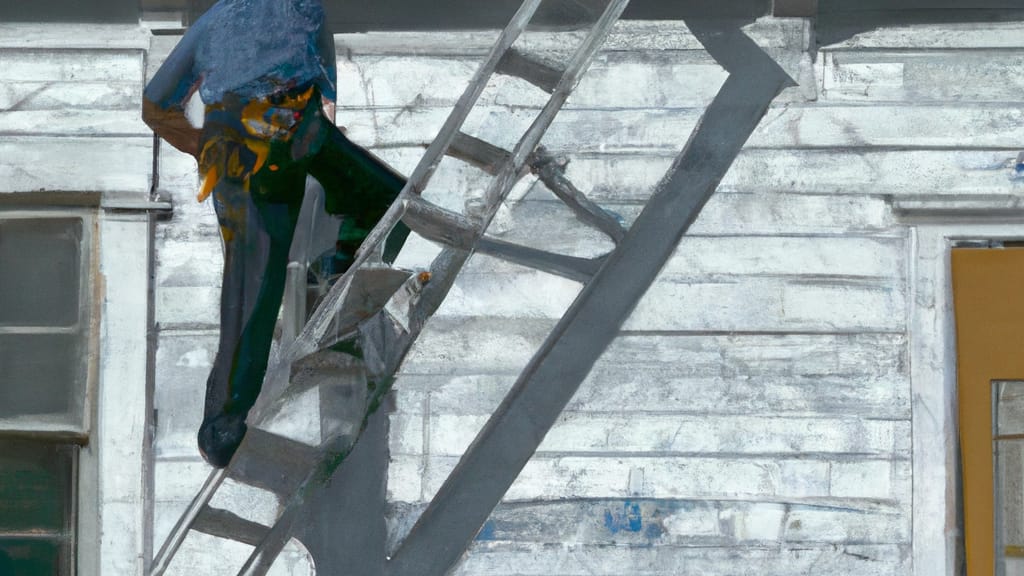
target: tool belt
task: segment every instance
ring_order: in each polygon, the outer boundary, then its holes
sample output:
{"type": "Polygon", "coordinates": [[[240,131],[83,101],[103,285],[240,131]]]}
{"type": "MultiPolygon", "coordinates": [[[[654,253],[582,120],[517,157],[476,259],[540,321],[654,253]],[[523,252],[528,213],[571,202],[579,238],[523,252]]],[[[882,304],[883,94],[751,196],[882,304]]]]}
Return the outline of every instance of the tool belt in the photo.
{"type": "Polygon", "coordinates": [[[224,177],[239,182],[248,190],[249,178],[264,166],[270,153],[272,144],[287,144],[293,140],[304,121],[318,111],[320,94],[314,85],[307,88],[275,93],[263,98],[244,100],[228,93],[223,101],[206,107],[199,164],[202,183],[198,196],[199,202],[204,200],[224,177]]]}

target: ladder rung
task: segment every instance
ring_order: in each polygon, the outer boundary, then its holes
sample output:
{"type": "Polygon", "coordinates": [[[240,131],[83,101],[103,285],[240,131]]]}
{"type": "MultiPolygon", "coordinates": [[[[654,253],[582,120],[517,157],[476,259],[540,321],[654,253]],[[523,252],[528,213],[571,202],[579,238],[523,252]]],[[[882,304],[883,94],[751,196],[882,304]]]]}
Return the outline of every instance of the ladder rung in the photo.
{"type": "Polygon", "coordinates": [[[598,270],[604,261],[603,257],[591,259],[565,255],[484,237],[477,243],[477,251],[483,253],[544,272],[557,275],[581,282],[587,282],[598,270]]]}
{"type": "Polygon", "coordinates": [[[404,212],[402,221],[418,234],[430,240],[459,248],[469,249],[479,234],[479,229],[468,219],[462,215],[443,208],[421,198],[415,197],[404,200],[404,212]]]}
{"type": "Polygon", "coordinates": [[[496,175],[504,164],[512,157],[512,153],[495,145],[460,131],[453,139],[447,154],[473,165],[492,175],[496,175]]]}
{"type": "Polygon", "coordinates": [[[217,537],[233,540],[255,546],[259,544],[269,531],[269,527],[241,517],[227,510],[205,506],[200,512],[192,526],[194,530],[217,537]]]}
{"type": "Polygon", "coordinates": [[[318,450],[313,447],[251,426],[247,432],[245,438],[228,470],[228,475],[232,478],[249,485],[265,489],[286,497],[299,485],[308,469],[316,464],[318,450]]]}
{"type": "Polygon", "coordinates": [[[512,47],[504,56],[499,63],[496,72],[521,78],[547,92],[553,93],[564,72],[534,58],[527,56],[512,47]]]}

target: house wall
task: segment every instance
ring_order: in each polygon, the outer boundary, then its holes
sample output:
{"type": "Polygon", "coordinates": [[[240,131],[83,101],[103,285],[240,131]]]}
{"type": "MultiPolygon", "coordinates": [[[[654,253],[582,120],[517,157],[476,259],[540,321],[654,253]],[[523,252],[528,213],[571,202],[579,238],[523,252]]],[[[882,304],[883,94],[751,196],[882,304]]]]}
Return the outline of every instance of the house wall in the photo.
{"type": "MultiPolygon", "coordinates": [[[[957,539],[949,348],[944,266],[950,241],[998,235],[1019,219],[1021,186],[1014,169],[1021,140],[1019,89],[1020,25],[951,25],[872,32],[814,52],[804,21],[764,20],[748,32],[802,84],[778,97],[686,239],[480,534],[457,573],[466,574],[740,573],[937,574],[955,571],[957,539]]],[[[577,284],[476,255],[402,369],[393,416],[388,491],[392,547],[396,546],[579,288],[577,284]]],[[[594,199],[631,221],[725,77],[680,24],[622,25],[544,140],[547,147],[570,157],[568,176],[594,199]]],[[[339,120],[351,135],[407,173],[442,122],[487,45],[486,36],[372,34],[339,37],[339,120]]],[[[494,225],[501,238],[588,257],[610,248],[610,243],[583,227],[529,176],[494,225]]],[[[470,120],[473,134],[509,147],[543,96],[517,81],[500,80],[483,97],[488,107],[470,120]]],[[[473,169],[451,162],[442,165],[427,196],[456,210],[485,179],[473,169]]],[[[564,49],[564,37],[540,36],[527,44],[551,55],[564,49]]]]}
{"type": "MultiPolygon", "coordinates": [[[[1021,185],[1014,172],[1022,129],[1020,99],[1021,24],[953,25],[863,34],[836,46],[813,50],[806,21],[768,18],[748,31],[800,84],[777,99],[675,255],[484,529],[457,571],[461,574],[732,574],[953,574],[956,538],[950,393],[940,366],[947,363],[944,248],[962,219],[971,220],[962,237],[1008,234],[1019,217],[1021,185]]],[[[580,286],[476,255],[402,369],[390,418],[389,545],[393,550],[580,286]]],[[[138,208],[149,202],[153,142],[136,115],[144,71],[151,75],[178,38],[154,35],[149,52],[112,41],[75,44],[73,30],[0,28],[0,38],[18,38],[0,46],[0,192],[77,191],[138,208]],[[63,48],[40,55],[35,38],[48,38],[63,48]]],[[[626,23],[619,27],[544,142],[569,158],[568,175],[578,188],[631,222],[726,76],[679,23],[626,23]]],[[[153,273],[154,409],[152,527],[157,547],[209,471],[194,448],[204,384],[216,346],[221,255],[211,206],[195,203],[195,162],[161,144],[156,189],[174,210],[155,224],[153,273]]],[[[338,35],[340,126],[403,172],[410,172],[485,52],[494,33],[338,35]]],[[[597,255],[612,245],[580,224],[528,175],[491,228],[503,238],[579,255],[597,255]]],[[[521,82],[503,79],[484,93],[485,108],[469,122],[476,134],[508,147],[544,96],[521,82]]],[[[110,523],[111,563],[147,556],[147,538],[118,539],[116,514],[129,514],[135,527],[146,524],[142,483],[119,505],[98,500],[110,523]]],[[[460,210],[485,179],[475,170],[446,159],[427,195],[441,204],[460,210]]],[[[247,554],[244,547],[201,539],[186,548],[176,570],[218,574],[247,554]]],[[[278,502],[235,486],[226,497],[253,518],[269,518],[278,502]]],[[[528,47],[554,58],[565,52],[570,36],[547,33],[526,37],[528,47]]],[[[274,569],[289,574],[311,574],[310,559],[294,544],[274,569]]],[[[430,246],[411,240],[401,262],[413,267],[429,257],[430,246]]],[[[107,418],[141,434],[147,420],[107,418]]],[[[109,356],[143,354],[145,350],[111,349],[109,356]]]]}

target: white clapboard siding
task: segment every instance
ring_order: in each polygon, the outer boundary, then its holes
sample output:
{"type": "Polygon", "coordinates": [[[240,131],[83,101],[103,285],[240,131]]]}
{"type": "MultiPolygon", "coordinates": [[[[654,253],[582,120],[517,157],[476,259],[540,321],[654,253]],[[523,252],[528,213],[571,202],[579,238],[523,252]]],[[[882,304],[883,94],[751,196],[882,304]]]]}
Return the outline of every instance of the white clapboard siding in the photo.
{"type": "MultiPolygon", "coordinates": [[[[607,109],[664,107],[669,108],[703,107],[712,101],[728,74],[703,49],[673,52],[605,52],[598,55],[567,102],[565,108],[607,109]]],[[[415,106],[420,107],[452,107],[479,66],[480,56],[417,57],[413,56],[384,55],[339,60],[339,115],[362,108],[415,106]]],[[[548,94],[523,80],[511,76],[495,75],[481,97],[479,104],[541,107],[548,100],[548,94]]],[[[776,102],[800,101],[816,92],[808,56],[796,51],[771,51],[770,54],[793,79],[806,85],[785,90],[776,102]]]]}
{"type": "MultiPolygon", "coordinates": [[[[809,377],[835,375],[905,375],[906,368],[903,364],[906,344],[904,336],[899,334],[851,334],[735,335],[695,334],[662,335],[639,332],[619,335],[595,366],[595,370],[621,367],[625,371],[642,371],[645,365],[654,370],[669,369],[674,363],[679,376],[697,376],[740,375],[744,378],[805,375],[809,377]]],[[[425,375],[516,374],[543,341],[554,324],[553,319],[496,319],[482,316],[477,318],[432,318],[403,366],[403,373],[425,375]]]]}
{"type": "Polygon", "coordinates": [[[213,329],[219,327],[220,314],[219,310],[220,294],[220,284],[213,286],[165,286],[155,291],[155,322],[160,329],[195,328],[213,329]]]}
{"type": "MultiPolygon", "coordinates": [[[[556,542],[571,546],[588,545],[657,547],[664,551],[674,548],[708,548],[742,544],[751,545],[793,542],[802,544],[858,542],[864,544],[909,543],[910,523],[904,506],[877,504],[830,507],[816,504],[701,500],[696,501],[638,498],[639,499],[570,501],[498,505],[476,539],[481,544],[521,542],[538,543],[556,542]]],[[[422,511],[422,506],[403,504],[391,509],[390,523],[403,532],[422,511]]]]}
{"type": "MultiPolygon", "coordinates": [[[[761,456],[739,457],[735,455],[709,456],[677,456],[669,458],[655,454],[627,456],[587,455],[550,456],[535,455],[527,464],[505,496],[504,501],[556,500],[567,498],[625,498],[638,493],[648,497],[688,499],[736,499],[754,501],[793,501],[797,499],[821,499],[835,501],[843,499],[887,500],[894,502],[906,495],[902,484],[909,484],[909,478],[897,470],[909,471],[910,462],[906,460],[850,460],[838,455],[831,458],[816,458],[761,456]],[[859,493],[833,492],[830,487],[830,468],[843,463],[851,471],[857,468],[863,469],[859,493]],[[891,480],[895,475],[901,483],[895,487],[891,480]],[[868,476],[885,470],[884,477],[868,476]],[[637,475],[642,475],[642,482],[637,482],[637,475]]],[[[388,489],[392,500],[414,502],[431,499],[458,462],[459,456],[399,456],[393,456],[393,462],[408,461],[411,465],[400,466],[389,478],[388,489]],[[409,473],[423,477],[422,496],[417,485],[404,475],[409,473]]]]}
{"type": "MultiPolygon", "coordinates": [[[[720,276],[710,279],[692,279],[667,276],[655,283],[640,302],[624,328],[630,330],[851,332],[855,331],[886,332],[902,330],[905,326],[905,286],[890,280],[849,278],[720,276]]],[[[576,282],[534,271],[518,271],[505,274],[462,274],[437,313],[438,317],[459,317],[486,316],[497,322],[518,318],[559,318],[575,297],[580,287],[576,282]]],[[[220,289],[212,286],[164,286],[156,293],[156,320],[163,326],[217,324],[220,289]]]]}
{"type": "MultiPolygon", "coordinates": [[[[832,335],[660,335],[639,333],[619,336],[600,359],[569,405],[570,411],[696,414],[844,414],[893,419],[909,418],[909,386],[905,367],[906,339],[898,334],[832,335]]],[[[486,323],[485,317],[465,322],[460,329],[455,319],[436,319],[405,362],[397,387],[401,390],[397,409],[403,413],[445,413],[474,415],[491,414],[546,334],[543,321],[507,321],[486,323]],[[422,401],[429,394],[429,408],[422,401]]]]}
{"type": "MultiPolygon", "coordinates": [[[[446,31],[442,33],[416,32],[380,32],[341,34],[334,36],[339,55],[412,55],[423,57],[442,55],[486,55],[499,33],[495,31],[446,31]]],[[[606,51],[661,51],[702,50],[702,46],[681,21],[623,21],[616,22],[609,37],[601,48],[606,51]]],[[[800,19],[760,19],[744,27],[744,32],[763,49],[805,49],[808,42],[808,23],[800,19]]],[[[527,30],[517,42],[516,47],[535,53],[563,53],[578,44],[584,38],[586,31],[557,31],[527,30]]]]}
{"type": "MultiPolygon", "coordinates": [[[[660,281],[723,275],[780,276],[829,276],[855,278],[885,278],[897,280],[905,273],[902,259],[907,244],[900,238],[793,236],[710,236],[688,235],[681,239],[672,258],[666,263],[661,272],[660,281]]],[[[554,218],[548,219],[536,218],[527,226],[514,226],[499,238],[524,245],[587,257],[603,254],[611,248],[610,243],[597,233],[590,235],[577,232],[575,223],[554,218]]],[[[505,261],[477,254],[466,267],[465,274],[499,274],[514,273],[518,267],[505,261]]],[[[513,219],[515,225],[523,220],[513,219]]]]}
{"type": "Polygon", "coordinates": [[[0,54],[4,66],[0,66],[0,83],[17,82],[124,82],[141,84],[143,80],[144,53],[139,50],[74,50],[18,49],[2,48],[0,54]]]}
{"type": "MultiPolygon", "coordinates": [[[[785,456],[835,454],[907,459],[910,451],[909,421],[805,417],[760,417],[697,415],[688,416],[635,413],[631,407],[623,406],[624,415],[568,413],[562,415],[541,444],[536,457],[554,453],[570,454],[652,453],[668,458],[687,455],[723,456],[762,455],[785,456]]],[[[490,415],[432,414],[427,424],[428,446],[423,444],[423,417],[400,415],[392,419],[392,455],[415,455],[458,456],[464,452],[490,415]],[[408,426],[401,424],[406,419],[420,426],[408,426]]]]}
{"type": "Polygon", "coordinates": [[[77,136],[97,138],[127,136],[150,136],[152,132],[141,120],[141,109],[127,111],[119,110],[59,109],[58,110],[0,111],[0,135],[9,136],[27,135],[40,136],[77,136]]]}
{"type": "MultiPolygon", "coordinates": [[[[735,276],[703,280],[665,278],[656,282],[641,300],[624,326],[628,330],[778,331],[806,332],[902,331],[905,327],[905,286],[891,282],[853,279],[754,277],[735,276]]],[[[462,274],[437,314],[452,317],[488,316],[497,320],[509,318],[559,318],[579,292],[580,284],[539,272],[527,271],[499,276],[462,274]]]]}
{"type": "MultiPolygon", "coordinates": [[[[886,419],[909,419],[908,385],[905,377],[893,369],[885,371],[862,371],[845,374],[759,374],[754,369],[733,375],[690,375],[676,363],[652,361],[645,365],[630,365],[620,356],[610,354],[610,359],[622,359],[625,366],[600,366],[594,369],[567,406],[568,413],[661,414],[677,417],[698,417],[718,415],[752,415],[808,417],[833,415],[886,419]]],[[[487,415],[493,413],[516,379],[516,375],[463,375],[447,377],[402,375],[396,385],[399,395],[397,412],[408,417],[436,414],[487,415]]]]}
{"type": "MultiPolygon", "coordinates": [[[[793,105],[770,109],[748,141],[749,148],[945,147],[963,149],[1014,149],[1024,138],[1024,107],[1017,105],[997,106],[965,105],[904,107],[891,105],[793,105]]],[[[550,150],[576,152],[659,150],[681,150],[703,112],[700,108],[654,109],[599,110],[568,109],[559,114],[542,141],[550,150]]],[[[347,111],[339,117],[339,122],[346,125],[353,140],[372,146],[417,146],[429,144],[448,115],[448,108],[393,107],[347,111]]],[[[465,132],[509,149],[536,116],[536,109],[496,107],[475,108],[467,120],[465,132]]]]}
{"type": "Polygon", "coordinates": [[[995,22],[953,23],[925,24],[883,27],[861,33],[841,42],[822,47],[822,50],[847,51],[859,51],[875,49],[1024,49],[1024,22],[995,22]]]}
{"type": "Polygon", "coordinates": [[[15,23],[0,23],[0,49],[42,49],[76,51],[121,51],[134,50],[140,53],[148,48],[152,36],[149,30],[136,24],[115,24],[93,23],[88,24],[48,22],[43,23],[17,22],[15,23]]]}
{"type": "MultiPolygon", "coordinates": [[[[876,236],[875,242],[893,241],[884,235],[900,234],[899,230],[892,227],[887,204],[882,198],[846,196],[818,196],[771,193],[767,194],[748,194],[719,192],[712,196],[688,232],[687,238],[702,237],[726,238],[731,236],[768,237],[775,235],[790,237],[809,236],[821,239],[846,235],[856,238],[866,233],[876,236]]],[[[541,244],[549,250],[578,254],[602,254],[611,248],[610,240],[602,233],[578,221],[560,201],[547,199],[522,201],[507,204],[506,219],[500,231],[492,231],[491,235],[506,241],[541,244]]],[[[644,207],[639,203],[605,203],[604,208],[623,220],[629,227],[644,207]]],[[[535,187],[529,198],[539,197],[544,191],[535,187]]]]}
{"type": "Polygon", "coordinates": [[[68,82],[50,81],[52,82],[0,82],[0,111],[72,110],[79,109],[102,110],[131,110],[137,112],[141,110],[142,85],[136,82],[68,82]]]}
{"type": "Polygon", "coordinates": [[[215,237],[201,237],[197,239],[185,239],[167,238],[158,245],[155,252],[156,266],[155,284],[159,287],[170,286],[205,286],[218,284],[221,279],[223,260],[220,244],[215,237]]]}
{"type": "Polygon", "coordinates": [[[1024,48],[1015,51],[997,50],[886,51],[822,52],[818,61],[818,73],[821,83],[820,95],[823,101],[868,101],[872,102],[899,101],[910,105],[935,102],[975,102],[1016,104],[1020,102],[1024,83],[1020,70],[1024,67],[1024,48]]]}
{"type": "Polygon", "coordinates": [[[53,191],[91,192],[115,191],[120,192],[144,192],[149,190],[153,162],[151,137],[134,136],[97,139],[85,137],[0,137],[0,193],[8,192],[53,191]]]}
{"type": "Polygon", "coordinates": [[[154,398],[154,407],[157,412],[155,437],[153,446],[155,458],[182,457],[199,457],[196,437],[203,415],[205,385],[216,351],[218,335],[216,331],[173,332],[164,330],[159,332],[157,339],[154,398]]]}
{"type": "MultiPolygon", "coordinates": [[[[705,217],[723,192],[757,194],[746,205],[754,212],[770,212],[770,207],[783,205],[783,200],[762,197],[767,193],[856,196],[858,202],[877,202],[881,196],[914,196],[987,197],[1024,195],[1024,181],[1014,176],[1019,148],[1010,147],[991,150],[789,149],[746,149],[739,154],[700,218],[705,217]],[[756,205],[763,198],[765,205],[756,205]]],[[[575,186],[598,202],[645,202],[666,173],[679,150],[663,149],[614,153],[567,151],[569,162],[565,173],[575,186]]],[[[464,200],[480,193],[490,178],[479,170],[455,159],[445,158],[428,188],[425,197],[448,208],[461,211],[464,200]]],[[[423,146],[372,149],[402,173],[409,174],[422,154],[423,146]]],[[[528,176],[524,181],[528,197],[552,198],[545,186],[528,176]]],[[[875,222],[894,223],[887,210],[871,218],[875,222]]],[[[816,215],[810,211],[803,226],[812,226],[816,215]]],[[[846,218],[837,213],[823,218],[846,218]]],[[[362,146],[369,143],[356,139],[362,146]]]]}
{"type": "Polygon", "coordinates": [[[908,545],[868,545],[860,544],[781,547],[683,547],[675,548],[653,547],[581,546],[530,546],[519,544],[493,544],[477,542],[452,573],[457,576],[484,574],[500,576],[620,576],[627,574],[638,576],[673,576],[696,574],[707,576],[732,576],[738,574],[756,574],[760,576],[790,576],[794,574],[841,574],[845,576],[877,576],[910,573],[911,559],[908,545]]]}

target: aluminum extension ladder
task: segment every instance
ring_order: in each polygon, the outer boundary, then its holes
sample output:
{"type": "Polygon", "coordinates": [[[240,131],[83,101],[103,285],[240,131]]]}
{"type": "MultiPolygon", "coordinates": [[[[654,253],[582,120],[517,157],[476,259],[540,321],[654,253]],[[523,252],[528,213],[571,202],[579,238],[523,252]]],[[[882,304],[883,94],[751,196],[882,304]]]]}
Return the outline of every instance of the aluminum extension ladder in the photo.
{"type": "Polygon", "coordinates": [[[528,167],[586,223],[604,232],[618,244],[626,233],[619,221],[576,190],[565,178],[558,161],[538,146],[541,139],[626,7],[628,0],[610,0],[563,70],[556,70],[515,50],[512,45],[528,25],[542,0],[526,0],[500,35],[398,197],[361,246],[353,265],[330,289],[301,330],[270,364],[262,393],[249,418],[249,432],[229,466],[211,473],[170,533],[151,565],[149,576],[164,574],[190,530],[246,543],[255,547],[238,576],[265,575],[292,535],[306,498],[317,482],[327,478],[351,450],[358,435],[334,435],[315,447],[261,429],[276,405],[297,393],[290,384],[292,364],[343,341],[357,339],[369,381],[376,383],[369,395],[367,418],[390,389],[390,381],[429,317],[437,310],[469,256],[477,251],[581,281],[592,278],[604,260],[565,256],[484,237],[484,233],[504,200],[528,167]],[[511,152],[460,132],[464,122],[494,73],[518,76],[552,95],[511,152]],[[480,212],[467,217],[430,203],[420,196],[445,154],[468,161],[493,175],[480,212]],[[424,274],[394,271],[380,264],[380,251],[389,232],[400,220],[420,235],[445,246],[424,274]],[[226,478],[275,492],[284,503],[276,521],[269,527],[209,504],[226,478]],[[359,284],[385,292],[372,295],[376,309],[372,314],[351,314],[347,309],[359,284]]]}

